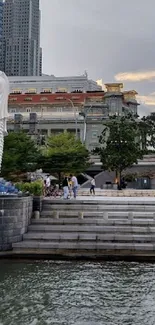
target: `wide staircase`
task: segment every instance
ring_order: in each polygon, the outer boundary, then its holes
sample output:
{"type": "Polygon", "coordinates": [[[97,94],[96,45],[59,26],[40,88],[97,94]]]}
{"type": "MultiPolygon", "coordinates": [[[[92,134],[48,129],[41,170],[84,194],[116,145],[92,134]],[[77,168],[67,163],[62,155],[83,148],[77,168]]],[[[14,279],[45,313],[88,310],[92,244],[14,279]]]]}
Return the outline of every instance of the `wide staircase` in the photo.
{"type": "Polygon", "coordinates": [[[13,244],[13,254],[21,256],[33,256],[45,258],[45,256],[53,258],[54,256],[63,257],[89,258],[108,257],[147,258],[155,258],[155,202],[150,200],[137,200],[121,201],[111,198],[112,199],[101,201],[79,200],[75,201],[53,200],[45,199],[43,203],[43,209],[39,219],[32,219],[32,222],[28,229],[28,233],[23,236],[23,241],[19,243],[13,244]]]}

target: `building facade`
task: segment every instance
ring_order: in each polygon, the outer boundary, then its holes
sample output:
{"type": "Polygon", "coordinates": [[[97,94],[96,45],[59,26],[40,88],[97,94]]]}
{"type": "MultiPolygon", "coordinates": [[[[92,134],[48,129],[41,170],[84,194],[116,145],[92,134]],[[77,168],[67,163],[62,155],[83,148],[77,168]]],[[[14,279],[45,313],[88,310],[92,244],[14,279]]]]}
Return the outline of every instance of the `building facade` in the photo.
{"type": "Polygon", "coordinates": [[[65,93],[71,93],[76,91],[78,92],[95,91],[102,90],[101,86],[98,85],[97,82],[88,79],[88,77],[85,73],[84,75],[79,76],[57,77],[53,75],[51,76],[47,76],[45,75],[36,77],[30,76],[31,77],[23,76],[13,76],[9,77],[10,89],[10,93],[15,94],[23,94],[27,93],[36,94],[47,93],[47,94],[60,92],[65,93]]]}
{"type": "Polygon", "coordinates": [[[2,54],[2,70],[9,76],[37,76],[41,74],[41,60],[40,37],[40,19],[39,0],[5,0],[3,11],[3,31],[2,54]]]}
{"type": "Polygon", "coordinates": [[[108,119],[109,115],[124,115],[130,113],[136,114],[138,105],[136,98],[136,91],[122,91],[123,84],[106,84],[107,91],[96,91],[81,93],[80,92],[74,93],[56,93],[52,94],[48,93],[36,94],[10,94],[9,101],[9,109],[8,130],[12,131],[17,130],[22,130],[34,136],[49,136],[52,134],[56,134],[64,131],[68,131],[74,133],[77,131],[77,133],[82,142],[85,143],[87,148],[91,151],[99,145],[98,138],[103,130],[103,120],[108,119]]]}

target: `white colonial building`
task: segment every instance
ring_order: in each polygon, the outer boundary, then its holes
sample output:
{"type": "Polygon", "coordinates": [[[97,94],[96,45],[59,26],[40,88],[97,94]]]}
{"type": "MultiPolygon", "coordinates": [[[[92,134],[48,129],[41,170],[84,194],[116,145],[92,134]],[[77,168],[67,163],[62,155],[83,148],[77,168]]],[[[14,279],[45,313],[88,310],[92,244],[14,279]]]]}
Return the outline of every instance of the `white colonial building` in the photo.
{"type": "Polygon", "coordinates": [[[29,93],[33,94],[48,93],[55,93],[60,92],[64,93],[81,92],[94,91],[98,91],[102,90],[102,87],[98,85],[96,81],[90,80],[89,81],[88,76],[86,72],[85,74],[80,76],[62,77],[57,77],[53,75],[49,76],[48,75],[38,76],[29,76],[31,77],[23,76],[25,77],[17,76],[11,76],[9,77],[10,87],[10,93],[22,94],[29,93]]]}

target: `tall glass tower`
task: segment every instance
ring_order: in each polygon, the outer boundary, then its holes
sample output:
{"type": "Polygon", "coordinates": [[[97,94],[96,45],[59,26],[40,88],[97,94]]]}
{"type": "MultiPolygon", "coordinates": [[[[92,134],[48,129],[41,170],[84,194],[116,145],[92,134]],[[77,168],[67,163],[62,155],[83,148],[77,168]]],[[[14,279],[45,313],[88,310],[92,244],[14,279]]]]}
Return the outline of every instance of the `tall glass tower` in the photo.
{"type": "Polygon", "coordinates": [[[3,31],[2,54],[2,63],[4,72],[9,76],[37,76],[41,74],[40,62],[41,60],[40,37],[40,19],[39,0],[5,0],[3,11],[3,31]]]}

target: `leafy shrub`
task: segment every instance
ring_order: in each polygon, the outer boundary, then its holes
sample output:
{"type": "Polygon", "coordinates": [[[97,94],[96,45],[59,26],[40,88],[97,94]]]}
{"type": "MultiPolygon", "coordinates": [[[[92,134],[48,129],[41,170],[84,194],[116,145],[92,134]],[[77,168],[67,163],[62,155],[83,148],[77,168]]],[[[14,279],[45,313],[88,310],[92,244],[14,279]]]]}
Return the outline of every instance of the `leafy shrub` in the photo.
{"type": "Polygon", "coordinates": [[[36,196],[42,196],[44,191],[44,189],[43,182],[39,180],[38,180],[36,181],[35,181],[31,183],[16,183],[16,187],[18,190],[24,192],[22,193],[26,193],[28,192],[33,195],[36,196]]]}
{"type": "Polygon", "coordinates": [[[44,189],[43,182],[38,180],[29,184],[31,185],[30,188],[30,193],[34,195],[35,196],[42,196],[43,194],[44,189]]]}

